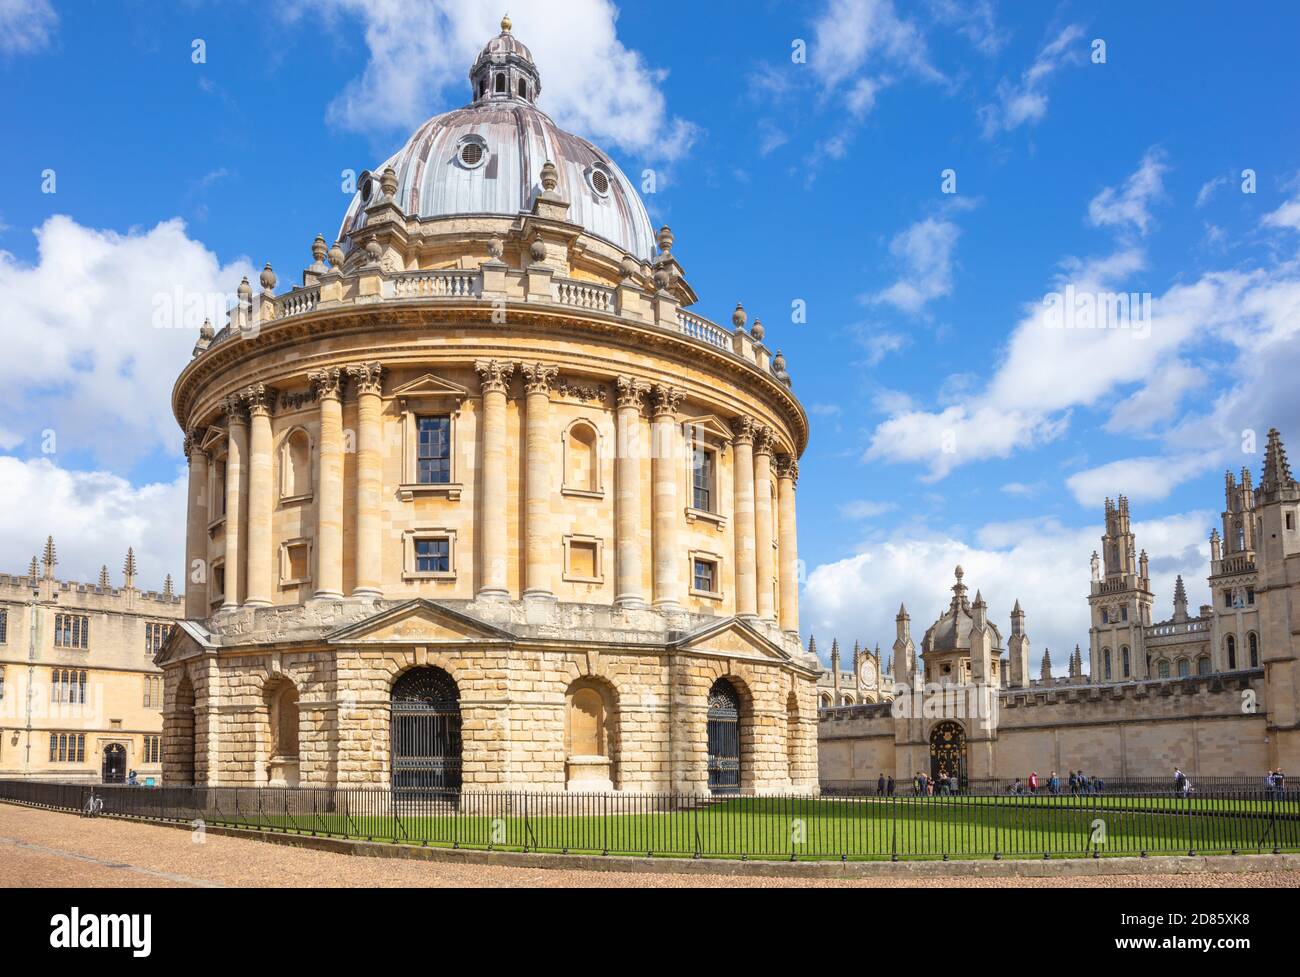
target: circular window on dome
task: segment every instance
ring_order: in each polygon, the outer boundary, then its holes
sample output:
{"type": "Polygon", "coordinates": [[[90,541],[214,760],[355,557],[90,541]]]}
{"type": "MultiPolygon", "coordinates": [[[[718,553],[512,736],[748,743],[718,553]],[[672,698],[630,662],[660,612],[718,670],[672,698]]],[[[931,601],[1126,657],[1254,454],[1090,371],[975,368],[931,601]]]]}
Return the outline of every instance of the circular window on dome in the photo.
{"type": "Polygon", "coordinates": [[[459,165],[467,169],[474,169],[483,165],[489,155],[485,141],[480,137],[471,135],[465,137],[458,143],[456,157],[459,165]]]}
{"type": "Polygon", "coordinates": [[[599,164],[594,164],[587,170],[587,179],[590,186],[598,196],[605,197],[609,195],[612,182],[612,174],[603,166],[599,164]]]}

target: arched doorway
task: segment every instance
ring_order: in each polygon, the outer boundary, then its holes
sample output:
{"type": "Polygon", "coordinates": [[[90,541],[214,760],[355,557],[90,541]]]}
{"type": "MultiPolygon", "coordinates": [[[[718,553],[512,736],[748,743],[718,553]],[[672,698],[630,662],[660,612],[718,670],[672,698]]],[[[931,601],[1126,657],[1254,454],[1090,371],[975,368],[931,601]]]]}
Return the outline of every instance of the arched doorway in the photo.
{"type": "Polygon", "coordinates": [[[392,687],[391,698],[392,787],[399,790],[459,791],[462,783],[462,747],[460,703],[458,686],[450,674],[437,667],[419,667],[404,673],[392,687]]]}
{"type": "Polygon", "coordinates": [[[102,770],[102,782],[106,784],[117,784],[124,783],[126,779],[126,750],[120,743],[111,743],[106,745],[103,751],[102,770]]]}
{"type": "Polygon", "coordinates": [[[711,793],[739,793],[741,784],[740,731],[740,697],[735,688],[728,680],[719,678],[713,685],[708,696],[707,730],[708,752],[708,785],[711,793]]]}
{"type": "Polygon", "coordinates": [[[942,776],[957,777],[959,787],[964,787],[967,781],[966,739],[962,726],[954,721],[945,721],[937,724],[933,729],[930,736],[930,778],[936,781],[942,776]]]}
{"type": "Polygon", "coordinates": [[[189,786],[195,784],[196,766],[195,694],[190,678],[183,675],[179,681],[174,696],[170,724],[164,731],[164,749],[171,762],[164,767],[164,781],[174,785],[189,786]]]}

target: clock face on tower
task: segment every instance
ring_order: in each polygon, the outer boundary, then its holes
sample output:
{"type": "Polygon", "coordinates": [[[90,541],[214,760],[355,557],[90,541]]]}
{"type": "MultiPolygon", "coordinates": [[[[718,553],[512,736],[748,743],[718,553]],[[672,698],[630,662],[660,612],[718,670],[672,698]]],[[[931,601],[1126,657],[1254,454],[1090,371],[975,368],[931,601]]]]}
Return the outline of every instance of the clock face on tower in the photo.
{"type": "Polygon", "coordinates": [[[874,686],[876,682],[876,667],[874,661],[869,658],[865,658],[861,663],[859,669],[859,675],[864,686],[874,686]]]}

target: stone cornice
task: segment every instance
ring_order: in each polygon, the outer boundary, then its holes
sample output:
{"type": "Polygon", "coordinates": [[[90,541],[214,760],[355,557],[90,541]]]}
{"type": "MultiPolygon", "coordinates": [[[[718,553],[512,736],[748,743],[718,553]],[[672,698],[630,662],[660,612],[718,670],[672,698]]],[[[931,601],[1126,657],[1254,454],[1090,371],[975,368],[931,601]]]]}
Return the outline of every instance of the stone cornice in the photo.
{"type": "MultiPolygon", "coordinates": [[[[204,386],[244,363],[271,352],[300,353],[304,344],[326,336],[337,338],[361,336],[382,329],[427,331],[431,324],[444,324],[451,330],[481,329],[485,335],[499,334],[503,348],[512,340],[492,319],[494,305],[472,299],[433,303],[412,299],[370,304],[332,305],[287,319],[265,323],[255,334],[223,343],[189,362],[173,387],[173,413],[184,422],[189,419],[204,386]]],[[[665,358],[665,366],[688,365],[712,371],[762,400],[771,403],[788,424],[796,454],[805,448],[808,435],[808,417],[794,394],[776,378],[733,353],[696,342],[674,330],[590,310],[576,311],[555,306],[510,302],[509,319],[513,336],[529,328],[573,338],[585,333],[615,337],[616,345],[665,358]]],[[[373,356],[382,352],[411,353],[409,347],[393,346],[387,338],[384,344],[353,355],[373,356]]],[[[611,356],[611,375],[617,375],[616,359],[611,356]]]]}

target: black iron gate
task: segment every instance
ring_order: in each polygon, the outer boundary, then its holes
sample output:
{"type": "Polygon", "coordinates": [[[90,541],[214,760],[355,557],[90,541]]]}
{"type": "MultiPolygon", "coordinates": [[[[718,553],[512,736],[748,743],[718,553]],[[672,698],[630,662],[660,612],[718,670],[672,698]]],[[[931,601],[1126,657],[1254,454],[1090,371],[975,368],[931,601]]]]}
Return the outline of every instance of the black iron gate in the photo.
{"type": "Polygon", "coordinates": [[[937,790],[950,788],[952,778],[956,778],[956,786],[963,790],[967,783],[966,743],[964,731],[961,725],[954,721],[944,721],[935,726],[930,737],[930,778],[937,790]],[[946,785],[940,781],[947,781],[946,785]]]}
{"type": "Polygon", "coordinates": [[[392,779],[393,789],[431,791],[460,791],[462,783],[462,748],[459,691],[453,678],[442,669],[427,667],[410,670],[393,685],[391,703],[392,779]]]}
{"type": "Polygon", "coordinates": [[[724,679],[719,679],[711,689],[708,701],[707,728],[708,750],[708,782],[711,793],[736,793],[740,791],[741,777],[739,721],[740,700],[733,686],[724,679]]]}

